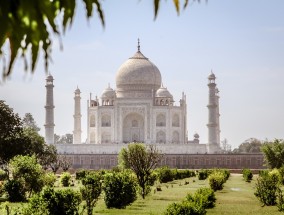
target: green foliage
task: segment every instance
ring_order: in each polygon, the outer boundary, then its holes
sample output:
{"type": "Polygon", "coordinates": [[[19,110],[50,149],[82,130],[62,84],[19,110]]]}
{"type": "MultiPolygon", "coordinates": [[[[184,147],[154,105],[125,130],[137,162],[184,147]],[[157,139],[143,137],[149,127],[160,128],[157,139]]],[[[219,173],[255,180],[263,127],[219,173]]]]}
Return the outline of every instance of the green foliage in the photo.
{"type": "Polygon", "coordinates": [[[109,173],[104,176],[104,188],[105,196],[104,198],[107,208],[124,208],[134,202],[137,198],[136,189],[137,184],[135,178],[128,172],[124,171],[124,172],[113,173],[109,173]]]}
{"type": "Polygon", "coordinates": [[[158,174],[158,178],[160,183],[166,183],[174,180],[175,178],[175,172],[171,169],[169,167],[165,166],[166,167],[162,167],[157,170],[158,174]]]}
{"type": "Polygon", "coordinates": [[[55,183],[57,178],[55,174],[51,172],[50,173],[46,173],[44,177],[44,184],[47,186],[53,187],[55,183]]]}
{"type": "Polygon", "coordinates": [[[282,177],[278,169],[274,168],[273,170],[269,171],[268,175],[279,182],[280,183],[282,183],[282,177]]]}
{"type": "Polygon", "coordinates": [[[252,171],[249,169],[243,169],[242,171],[243,177],[246,182],[250,182],[252,180],[253,176],[252,171]]]}
{"type": "Polygon", "coordinates": [[[281,188],[278,187],[276,191],[277,199],[277,207],[279,211],[284,211],[284,199],[283,190],[282,192],[281,188]]]}
{"type": "Polygon", "coordinates": [[[96,202],[97,202],[102,190],[102,178],[101,174],[96,173],[92,173],[85,176],[82,181],[83,187],[80,188],[80,190],[83,200],[87,201],[85,206],[87,209],[87,213],[88,215],[92,215],[93,213],[93,209],[95,206],[96,202]]]}
{"type": "Polygon", "coordinates": [[[44,172],[40,164],[38,164],[35,156],[26,156],[18,155],[13,158],[10,162],[10,164],[12,171],[13,178],[15,179],[23,182],[24,189],[30,194],[33,192],[36,193],[41,191],[44,185],[44,172]]]}
{"type": "Polygon", "coordinates": [[[20,202],[25,201],[26,197],[25,196],[25,190],[23,184],[19,180],[13,179],[12,180],[8,180],[4,185],[4,190],[7,192],[8,196],[8,200],[11,202],[20,202]]]}
{"type": "Polygon", "coordinates": [[[139,185],[141,189],[141,193],[140,194],[144,200],[145,196],[149,193],[149,179],[150,181],[152,171],[155,169],[158,163],[161,158],[161,155],[158,150],[154,145],[149,145],[145,146],[145,144],[139,143],[132,143],[134,144],[129,144],[127,148],[124,148],[120,151],[119,156],[119,162],[122,167],[131,169],[136,175],[138,182],[139,185]]]}
{"type": "Polygon", "coordinates": [[[267,206],[276,204],[276,200],[277,196],[276,197],[276,192],[279,187],[278,182],[278,177],[275,177],[275,175],[265,174],[264,175],[257,178],[257,181],[255,185],[256,190],[254,194],[260,201],[263,205],[267,205],[267,206]]]}
{"type": "Polygon", "coordinates": [[[209,171],[208,170],[204,170],[202,169],[198,171],[198,178],[199,180],[203,180],[207,179],[208,175],[209,175],[209,171]]]}
{"type": "Polygon", "coordinates": [[[0,181],[3,181],[8,179],[9,178],[7,172],[1,169],[0,170],[0,181]]]}
{"type": "Polygon", "coordinates": [[[0,198],[2,196],[5,190],[4,189],[4,182],[2,181],[0,181],[0,198]]]}
{"type": "Polygon", "coordinates": [[[233,153],[260,153],[261,151],[262,142],[259,140],[255,138],[250,138],[246,140],[240,145],[239,146],[239,147],[233,150],[233,153]]]}
{"type": "Polygon", "coordinates": [[[62,186],[67,187],[69,187],[71,183],[71,176],[69,172],[63,172],[60,177],[60,179],[62,186]]]}
{"type": "Polygon", "coordinates": [[[186,170],[177,170],[176,168],[175,172],[176,170],[175,176],[175,180],[177,180],[191,177],[195,177],[196,175],[194,171],[186,170]]]}
{"type": "Polygon", "coordinates": [[[264,155],[264,158],[267,166],[272,169],[275,168],[282,168],[280,167],[284,165],[284,141],[279,139],[276,139],[272,142],[265,142],[261,149],[264,155]]]}
{"type": "MultiPolygon", "coordinates": [[[[24,67],[26,71],[29,70],[33,72],[35,68],[38,57],[39,51],[41,49],[45,52],[43,53],[46,71],[48,71],[48,67],[51,53],[52,33],[60,36],[63,33],[59,31],[61,30],[65,31],[67,27],[71,25],[74,17],[74,13],[77,1],[73,0],[65,1],[67,0],[43,0],[39,1],[35,0],[30,0],[28,5],[25,0],[12,0],[8,1],[0,1],[0,20],[1,24],[0,35],[0,57],[4,57],[2,46],[7,41],[9,41],[10,57],[8,64],[3,63],[3,78],[9,76],[12,71],[12,67],[19,52],[24,60],[24,67]],[[29,54],[31,59],[29,66],[26,59],[29,54]]],[[[101,4],[99,0],[82,0],[85,5],[87,18],[92,16],[93,6],[95,4],[102,24],[104,27],[104,16],[101,8],[101,4]]]]}
{"type": "MultiPolygon", "coordinates": [[[[211,208],[213,208],[215,205],[216,199],[215,195],[214,190],[213,190],[209,188],[199,188],[195,193],[193,197],[193,201],[197,202],[199,204],[206,209],[211,208]]],[[[187,196],[187,200],[190,200],[189,196],[188,198],[187,196]]]]}
{"type": "Polygon", "coordinates": [[[222,172],[218,171],[214,171],[216,172],[211,173],[209,177],[208,178],[210,187],[215,191],[220,190],[224,189],[223,188],[223,185],[225,182],[226,181],[225,176],[222,172]]]}
{"type": "Polygon", "coordinates": [[[173,203],[168,206],[164,215],[205,215],[206,213],[206,211],[204,207],[203,207],[199,204],[195,202],[189,201],[184,201],[180,203],[173,203]]]}
{"type": "Polygon", "coordinates": [[[37,132],[41,131],[40,130],[40,129],[37,125],[31,113],[26,113],[22,121],[23,121],[23,126],[24,128],[28,128],[32,129],[37,132]]]}
{"type": "Polygon", "coordinates": [[[81,196],[79,192],[70,189],[56,190],[56,192],[53,188],[49,187],[47,187],[43,189],[43,190],[40,194],[34,195],[29,201],[28,205],[23,211],[23,215],[41,215],[39,214],[47,215],[74,215],[79,214],[79,206],[82,200],[81,201],[81,196]]]}
{"type": "Polygon", "coordinates": [[[76,180],[82,180],[84,177],[85,179],[85,177],[88,173],[88,171],[83,169],[81,170],[76,171],[75,176],[76,180]]]}

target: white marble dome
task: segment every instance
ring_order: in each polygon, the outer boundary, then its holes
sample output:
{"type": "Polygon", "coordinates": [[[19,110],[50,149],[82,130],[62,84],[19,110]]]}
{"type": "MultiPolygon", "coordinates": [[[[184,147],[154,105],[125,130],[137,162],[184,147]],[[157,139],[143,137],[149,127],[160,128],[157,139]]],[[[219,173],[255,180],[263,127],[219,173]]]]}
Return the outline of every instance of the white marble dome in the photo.
{"type": "Polygon", "coordinates": [[[102,99],[107,98],[114,98],[116,95],[115,91],[109,86],[103,91],[103,92],[101,96],[101,98],[104,98],[102,99]]]}
{"type": "Polygon", "coordinates": [[[165,98],[171,98],[173,97],[169,91],[168,92],[167,88],[162,85],[157,91],[156,93],[156,97],[165,98]]]}
{"type": "Polygon", "coordinates": [[[116,86],[118,91],[152,91],[152,88],[155,92],[161,85],[161,75],[159,69],[147,58],[138,50],[133,57],[129,58],[126,62],[121,65],[116,75],[116,86]]]}

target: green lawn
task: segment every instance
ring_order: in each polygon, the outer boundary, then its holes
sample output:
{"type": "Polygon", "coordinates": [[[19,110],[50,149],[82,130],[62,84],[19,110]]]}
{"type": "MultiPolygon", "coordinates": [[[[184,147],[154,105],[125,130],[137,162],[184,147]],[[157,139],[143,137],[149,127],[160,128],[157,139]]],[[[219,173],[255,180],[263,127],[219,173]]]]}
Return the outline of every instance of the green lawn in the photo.
{"type": "MultiPolygon", "coordinates": [[[[133,204],[125,209],[107,209],[104,203],[102,195],[95,208],[94,214],[103,214],[124,215],[133,214],[137,215],[150,214],[163,214],[169,204],[173,202],[178,202],[183,200],[188,192],[194,193],[193,192],[200,187],[208,186],[208,180],[200,181],[194,177],[189,179],[176,181],[166,184],[161,184],[162,191],[158,192],[153,192],[144,200],[139,197],[133,204]],[[185,185],[185,181],[189,181],[189,185],[185,185]]],[[[214,214],[223,215],[234,215],[258,215],[265,214],[269,215],[278,214],[283,214],[277,210],[276,206],[269,206],[262,207],[258,200],[254,195],[254,189],[255,179],[250,183],[245,182],[240,174],[231,174],[230,179],[225,183],[224,190],[215,192],[217,200],[215,208],[206,210],[208,215],[214,214]]],[[[14,206],[19,206],[19,204],[14,204],[14,206]]],[[[78,189],[77,185],[74,189],[78,189]]]]}

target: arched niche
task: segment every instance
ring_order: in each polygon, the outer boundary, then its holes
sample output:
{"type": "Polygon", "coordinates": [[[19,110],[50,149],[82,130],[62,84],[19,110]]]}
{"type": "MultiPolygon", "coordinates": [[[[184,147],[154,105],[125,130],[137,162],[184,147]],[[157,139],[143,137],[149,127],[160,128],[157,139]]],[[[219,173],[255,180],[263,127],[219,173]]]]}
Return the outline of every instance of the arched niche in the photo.
{"type": "Polygon", "coordinates": [[[159,127],[165,127],[166,125],[166,118],[165,114],[160,113],[160,114],[157,115],[156,120],[156,126],[159,127]]]}
{"type": "Polygon", "coordinates": [[[156,138],[156,142],[159,143],[166,143],[166,133],[163,131],[159,131],[158,133],[157,131],[156,138]]]}
{"type": "Polygon", "coordinates": [[[123,120],[123,141],[124,143],[133,142],[144,142],[144,120],[143,116],[137,113],[128,113],[123,120]]]}
{"type": "Polygon", "coordinates": [[[111,127],[111,116],[106,114],[102,116],[101,121],[101,126],[104,127],[111,127]]]}

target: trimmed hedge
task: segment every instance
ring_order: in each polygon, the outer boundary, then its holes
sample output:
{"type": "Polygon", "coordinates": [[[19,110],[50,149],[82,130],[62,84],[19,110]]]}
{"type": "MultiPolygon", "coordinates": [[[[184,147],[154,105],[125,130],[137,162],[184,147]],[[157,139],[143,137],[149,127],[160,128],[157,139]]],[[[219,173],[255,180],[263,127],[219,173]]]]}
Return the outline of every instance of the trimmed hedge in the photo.
{"type": "Polygon", "coordinates": [[[243,169],[242,171],[243,177],[246,182],[251,182],[251,181],[253,177],[252,171],[249,169],[243,169]]]}

